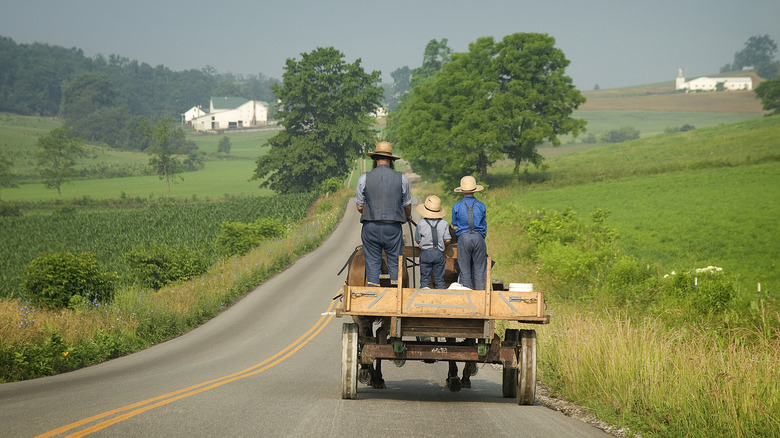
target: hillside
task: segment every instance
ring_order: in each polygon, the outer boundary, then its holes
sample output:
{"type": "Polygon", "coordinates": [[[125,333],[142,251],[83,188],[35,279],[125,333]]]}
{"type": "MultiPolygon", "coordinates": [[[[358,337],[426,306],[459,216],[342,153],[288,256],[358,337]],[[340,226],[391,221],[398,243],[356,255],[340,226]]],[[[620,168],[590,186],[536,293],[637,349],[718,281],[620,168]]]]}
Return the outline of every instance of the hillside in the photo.
{"type": "Polygon", "coordinates": [[[761,282],[764,291],[777,292],[780,282],[776,261],[780,256],[780,227],[775,219],[780,213],[780,148],[780,117],[763,117],[744,122],[699,129],[682,133],[664,134],[623,143],[595,147],[548,158],[546,170],[529,172],[525,179],[531,183],[492,192],[499,205],[512,204],[528,209],[545,209],[561,211],[572,208],[586,221],[590,212],[599,209],[611,211],[605,224],[615,228],[620,238],[620,246],[629,253],[666,273],[715,265],[740,278],[743,293],[755,293],[756,283],[761,282]]]}
{"type": "MultiPolygon", "coordinates": [[[[578,109],[582,111],[600,111],[604,110],[625,111],[652,111],[758,114],[764,114],[761,103],[753,91],[705,92],[683,93],[674,90],[674,81],[615,89],[586,91],[582,93],[588,101],[578,109]]],[[[763,80],[752,74],[745,74],[753,77],[754,87],[763,80]]]]}

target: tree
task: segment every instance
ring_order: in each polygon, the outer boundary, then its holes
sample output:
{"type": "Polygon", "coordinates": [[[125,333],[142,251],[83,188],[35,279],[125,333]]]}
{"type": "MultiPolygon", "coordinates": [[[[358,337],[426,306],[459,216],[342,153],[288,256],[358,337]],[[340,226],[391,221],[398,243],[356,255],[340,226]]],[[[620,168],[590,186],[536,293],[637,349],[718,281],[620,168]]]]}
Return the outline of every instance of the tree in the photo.
{"type": "Polygon", "coordinates": [[[165,179],[169,198],[170,196],[170,182],[177,174],[185,169],[180,157],[188,152],[184,132],[174,126],[175,122],[172,118],[160,118],[154,126],[144,125],[145,138],[150,142],[146,152],[150,155],[149,164],[161,179],[165,179]]]}
{"type": "Polygon", "coordinates": [[[391,74],[393,81],[388,104],[388,111],[392,112],[396,109],[402,97],[411,90],[411,71],[407,65],[396,69],[391,74]]]}
{"type": "Polygon", "coordinates": [[[773,111],[771,114],[775,115],[780,114],[780,77],[765,81],[758,85],[755,89],[756,96],[762,100],[763,109],[769,111],[773,111]]]}
{"type": "Polygon", "coordinates": [[[411,75],[411,87],[416,86],[432,76],[443,68],[451,60],[452,51],[447,44],[449,39],[443,38],[439,42],[435,39],[430,40],[425,49],[422,64],[419,68],[412,70],[411,75]]]}
{"type": "Polygon", "coordinates": [[[45,136],[39,138],[37,144],[39,149],[36,157],[39,171],[44,181],[45,187],[56,189],[60,200],[62,184],[69,181],[77,176],[75,166],[78,159],[84,157],[86,153],[82,145],[81,139],[72,136],[69,127],[64,126],[53,129],[45,136]]]}
{"type": "Polygon", "coordinates": [[[273,87],[277,97],[281,102],[277,115],[285,129],[267,141],[271,148],[267,154],[258,158],[252,180],[264,180],[262,186],[269,187],[279,193],[305,192],[318,189],[324,180],[336,176],[346,175],[352,162],[359,153],[365,151],[366,146],[375,142],[375,133],[371,128],[373,120],[370,115],[380,105],[382,94],[380,84],[380,72],[365,73],[360,64],[360,58],[351,64],[345,63],[343,54],[332,47],[328,47],[301,54],[301,60],[287,59],[282,84],[273,87]]]}
{"type": "Polygon", "coordinates": [[[7,188],[18,187],[15,180],[17,176],[12,172],[13,166],[13,161],[10,159],[0,154],[0,190],[3,188],[7,188]]]}
{"type": "Polygon", "coordinates": [[[774,54],[777,50],[777,44],[767,35],[760,35],[756,36],[751,36],[747,41],[743,49],[735,53],[733,62],[731,66],[731,70],[740,70],[744,67],[753,66],[756,70],[756,72],[759,76],[771,78],[777,75],[778,63],[773,61],[774,54]]]}
{"type": "Polygon", "coordinates": [[[562,51],[554,47],[554,39],[545,34],[515,33],[497,43],[490,37],[481,38],[469,45],[468,53],[455,53],[441,71],[412,90],[397,111],[397,117],[391,117],[388,128],[396,137],[397,145],[415,170],[429,179],[455,183],[463,175],[479,173],[484,180],[488,166],[504,156],[514,160],[516,173],[523,160],[539,165],[541,158],[535,148],[546,141],[558,145],[558,135],[580,133],[584,128],[584,121],[571,118],[572,111],[586,101],[564,72],[568,63],[562,51]]]}
{"type": "Polygon", "coordinates": [[[227,155],[229,154],[231,149],[231,145],[229,137],[225,136],[224,136],[220,139],[217,150],[218,153],[227,155]]]}

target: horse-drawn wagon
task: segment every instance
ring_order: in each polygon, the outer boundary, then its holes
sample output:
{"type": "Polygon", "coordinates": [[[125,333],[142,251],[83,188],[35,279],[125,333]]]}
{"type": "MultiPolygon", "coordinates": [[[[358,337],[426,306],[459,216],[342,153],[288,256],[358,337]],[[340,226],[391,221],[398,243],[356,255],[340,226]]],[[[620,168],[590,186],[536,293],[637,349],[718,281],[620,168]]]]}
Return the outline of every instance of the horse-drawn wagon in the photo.
{"type": "MultiPolygon", "coordinates": [[[[357,248],[348,262],[347,279],[339,297],[341,301],[336,313],[337,317],[352,316],[355,322],[344,322],[342,332],[342,360],[341,371],[342,399],[357,399],[358,380],[365,380],[364,370],[370,368],[372,373],[377,372],[372,365],[376,363],[379,376],[372,374],[373,378],[381,378],[381,360],[389,360],[397,362],[415,360],[429,362],[441,361],[464,362],[466,368],[471,364],[499,364],[503,366],[502,394],[505,398],[517,397],[518,404],[529,405],[534,403],[536,384],[536,331],[528,329],[505,329],[503,338],[496,333],[496,322],[501,320],[535,324],[548,324],[551,316],[545,313],[544,293],[534,291],[525,284],[505,284],[491,281],[491,259],[487,264],[487,281],[483,289],[474,290],[457,287],[457,244],[448,245],[445,251],[445,280],[449,289],[410,286],[409,267],[414,271],[419,255],[419,247],[405,246],[403,255],[399,257],[399,278],[391,279],[385,274],[380,279],[380,287],[366,286],[364,261],[361,247],[357,248]],[[357,324],[357,320],[368,321],[369,328],[377,321],[382,325],[375,331],[364,332],[357,324]]],[[[472,365],[471,374],[477,372],[472,365]]]]}

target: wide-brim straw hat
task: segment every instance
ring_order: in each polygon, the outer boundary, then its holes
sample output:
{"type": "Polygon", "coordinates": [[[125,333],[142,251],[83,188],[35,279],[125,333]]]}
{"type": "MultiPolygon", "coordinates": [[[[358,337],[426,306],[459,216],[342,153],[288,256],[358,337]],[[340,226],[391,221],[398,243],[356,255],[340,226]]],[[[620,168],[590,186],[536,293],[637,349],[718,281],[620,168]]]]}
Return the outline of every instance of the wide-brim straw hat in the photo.
{"type": "Polygon", "coordinates": [[[455,188],[453,192],[462,193],[472,193],[480,191],[485,188],[481,185],[476,184],[475,178],[471,176],[464,176],[461,180],[460,187],[455,188]]]}
{"type": "Polygon", "coordinates": [[[425,200],[424,204],[418,204],[416,208],[421,217],[425,218],[434,219],[443,218],[448,213],[443,209],[441,207],[441,201],[439,197],[435,195],[430,195],[425,200]]]}
{"type": "Polygon", "coordinates": [[[381,141],[375,144],[375,150],[366,154],[368,156],[372,158],[379,158],[381,157],[394,160],[400,159],[401,158],[392,154],[392,144],[386,141],[381,141]]]}

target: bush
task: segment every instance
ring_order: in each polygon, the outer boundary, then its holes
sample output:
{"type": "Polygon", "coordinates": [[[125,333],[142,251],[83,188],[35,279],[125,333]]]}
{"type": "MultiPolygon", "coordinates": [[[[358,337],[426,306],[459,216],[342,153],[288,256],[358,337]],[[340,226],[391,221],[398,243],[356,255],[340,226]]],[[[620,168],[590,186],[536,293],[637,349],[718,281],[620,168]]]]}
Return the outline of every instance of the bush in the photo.
{"type": "Polygon", "coordinates": [[[164,244],[151,244],[149,245],[139,245],[125,256],[126,260],[130,265],[136,280],[143,285],[158,289],[167,284],[185,280],[204,273],[208,266],[206,259],[200,252],[193,250],[186,246],[177,248],[172,248],[164,244]]]}
{"type": "Polygon", "coordinates": [[[660,294],[666,302],[665,306],[671,308],[677,306],[693,310],[700,315],[705,315],[721,313],[729,308],[736,296],[736,291],[733,280],[723,273],[722,268],[711,266],[705,268],[696,269],[680,273],[672,272],[662,278],[660,294]]]}
{"type": "Polygon", "coordinates": [[[0,217],[18,217],[22,216],[21,211],[17,205],[1,202],[0,203],[0,217]]]}
{"type": "Polygon", "coordinates": [[[284,225],[280,220],[271,218],[263,218],[253,223],[227,222],[223,222],[220,227],[220,231],[216,242],[218,254],[223,257],[227,257],[246,254],[253,248],[257,246],[264,240],[273,237],[283,237],[285,233],[285,229],[284,225]]]}
{"type": "Polygon", "coordinates": [[[344,187],[344,183],[342,178],[338,177],[332,177],[322,182],[320,186],[320,194],[330,193],[334,193],[338,191],[344,187]]]}
{"type": "Polygon", "coordinates": [[[76,255],[65,251],[57,253],[40,255],[34,259],[26,266],[22,279],[22,290],[38,301],[43,307],[54,308],[66,308],[74,297],[81,297],[75,300],[110,302],[113,297],[118,277],[116,273],[100,271],[96,254],[87,252],[76,255]]]}
{"type": "Polygon", "coordinates": [[[606,143],[618,143],[635,139],[637,139],[640,137],[640,133],[638,129],[629,126],[617,129],[611,130],[603,134],[602,141],[606,143]]]}

